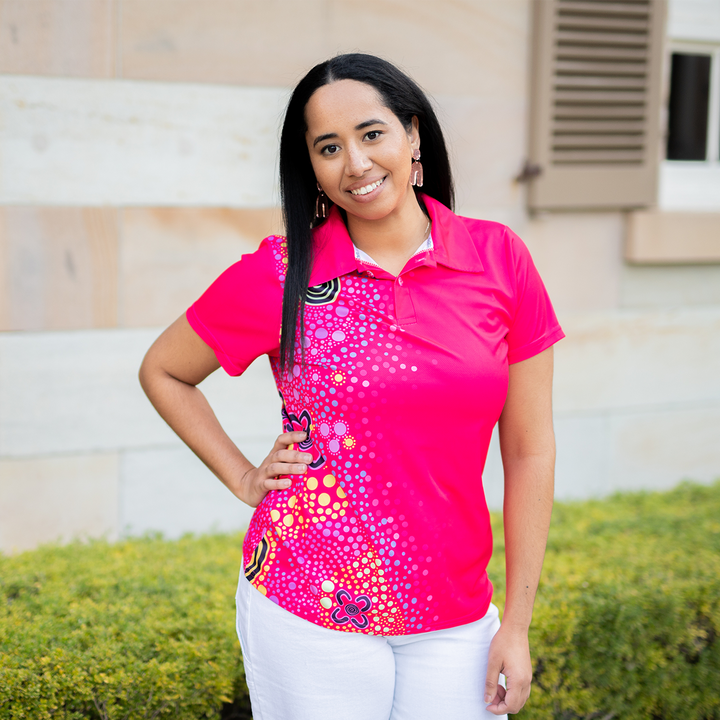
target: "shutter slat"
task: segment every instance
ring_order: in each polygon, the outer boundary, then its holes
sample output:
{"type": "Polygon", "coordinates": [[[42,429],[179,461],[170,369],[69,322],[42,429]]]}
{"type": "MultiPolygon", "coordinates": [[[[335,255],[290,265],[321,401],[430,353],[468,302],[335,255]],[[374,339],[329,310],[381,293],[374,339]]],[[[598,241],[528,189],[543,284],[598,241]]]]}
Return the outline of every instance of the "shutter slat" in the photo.
{"type": "Polygon", "coordinates": [[[642,133],[644,130],[644,119],[615,121],[579,120],[575,119],[569,120],[560,119],[556,118],[554,124],[554,134],[586,133],[590,133],[594,132],[610,134],[619,133],[642,133]]]}
{"type": "Polygon", "coordinates": [[[555,74],[561,76],[572,75],[623,76],[629,76],[645,78],[647,74],[645,65],[640,63],[622,63],[594,62],[590,60],[579,61],[559,60],[554,65],[555,74]]]}
{"type": "Polygon", "coordinates": [[[620,151],[568,151],[563,153],[559,153],[553,163],[560,165],[572,163],[626,163],[638,164],[643,161],[645,155],[644,151],[634,151],[622,150],[620,151]]]}
{"type": "Polygon", "coordinates": [[[565,106],[555,107],[553,115],[553,127],[556,122],[568,119],[588,118],[600,120],[604,118],[631,120],[641,120],[645,121],[646,117],[644,106],[638,105],[629,106],[611,105],[604,106],[600,105],[572,106],[565,106]]]}
{"type": "Polygon", "coordinates": [[[529,202],[534,209],[607,207],[624,208],[653,204],[656,199],[659,132],[662,47],[667,0],[533,0],[536,21],[533,72],[533,109],[530,162],[541,167],[541,172],[530,180],[529,202]]]}
{"type": "Polygon", "coordinates": [[[645,92],[623,91],[592,91],[588,92],[584,91],[574,91],[558,90],[553,93],[553,98],[556,103],[565,104],[572,103],[595,104],[606,103],[635,105],[644,104],[645,98],[645,92]]]}
{"type": "Polygon", "coordinates": [[[646,85],[645,78],[599,77],[590,75],[580,76],[574,76],[556,75],[556,79],[553,87],[557,89],[571,90],[575,88],[585,89],[589,91],[593,91],[597,89],[619,90],[638,90],[644,92],[646,85]]]}
{"type": "Polygon", "coordinates": [[[557,40],[560,45],[594,45],[642,48],[647,48],[648,40],[647,35],[612,33],[595,33],[589,32],[585,33],[569,30],[558,30],[557,34],[557,40]]]}
{"type": "Polygon", "coordinates": [[[614,2],[607,2],[600,3],[562,0],[559,6],[561,14],[570,11],[576,13],[597,14],[623,16],[647,16],[648,12],[648,3],[635,4],[614,2]]]}
{"type": "Polygon", "coordinates": [[[619,62],[627,62],[638,61],[638,64],[646,65],[647,56],[647,52],[645,48],[633,48],[629,47],[617,48],[609,48],[593,46],[587,46],[582,45],[557,47],[555,54],[556,59],[579,60],[589,59],[598,61],[619,62]]]}
{"type": "Polygon", "coordinates": [[[567,31],[575,31],[584,32],[589,29],[596,33],[603,32],[610,34],[623,34],[632,33],[646,36],[648,32],[648,22],[647,18],[639,19],[622,19],[599,17],[570,16],[561,13],[556,26],[558,30],[567,31]]]}
{"type": "Polygon", "coordinates": [[[552,143],[553,149],[583,149],[616,148],[614,149],[630,148],[643,149],[643,135],[633,135],[629,136],[617,135],[584,135],[574,134],[566,136],[557,136],[553,138],[552,143]]]}

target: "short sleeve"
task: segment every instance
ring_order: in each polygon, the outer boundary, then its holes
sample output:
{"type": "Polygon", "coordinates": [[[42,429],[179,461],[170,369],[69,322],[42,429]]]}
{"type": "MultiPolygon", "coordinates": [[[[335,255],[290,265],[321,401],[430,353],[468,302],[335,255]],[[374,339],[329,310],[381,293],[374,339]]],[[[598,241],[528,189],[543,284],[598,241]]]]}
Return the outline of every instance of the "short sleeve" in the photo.
{"type": "Polygon", "coordinates": [[[508,362],[511,364],[525,360],[538,354],[551,346],[565,336],[559,324],[546,289],[534,264],[527,248],[521,239],[508,229],[510,250],[515,276],[515,310],[511,325],[506,337],[508,344],[508,362]]]}
{"type": "Polygon", "coordinates": [[[214,352],[222,367],[232,376],[241,375],[257,357],[265,354],[276,355],[279,351],[282,310],[282,277],[277,267],[278,259],[282,260],[280,249],[281,239],[272,237],[265,239],[255,253],[246,255],[220,275],[198,300],[187,310],[186,317],[192,328],[214,352]]]}

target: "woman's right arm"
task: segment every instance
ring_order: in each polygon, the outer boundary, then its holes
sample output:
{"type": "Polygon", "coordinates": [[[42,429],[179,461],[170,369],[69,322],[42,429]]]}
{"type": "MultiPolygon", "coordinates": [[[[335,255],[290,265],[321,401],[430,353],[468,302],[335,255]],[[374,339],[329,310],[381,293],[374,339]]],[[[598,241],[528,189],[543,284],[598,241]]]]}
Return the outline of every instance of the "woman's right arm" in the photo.
{"type": "Polygon", "coordinates": [[[305,473],[312,456],[289,448],[291,444],[299,442],[305,438],[304,432],[284,433],[278,437],[270,453],[257,468],[244,456],[222,428],[204,395],[196,386],[219,367],[215,354],[193,330],[184,315],[164,331],[147,352],[139,372],[140,383],[151,402],[163,419],[219,479],[240,499],[255,508],[270,490],[287,488],[291,481],[283,475],[305,473]]]}

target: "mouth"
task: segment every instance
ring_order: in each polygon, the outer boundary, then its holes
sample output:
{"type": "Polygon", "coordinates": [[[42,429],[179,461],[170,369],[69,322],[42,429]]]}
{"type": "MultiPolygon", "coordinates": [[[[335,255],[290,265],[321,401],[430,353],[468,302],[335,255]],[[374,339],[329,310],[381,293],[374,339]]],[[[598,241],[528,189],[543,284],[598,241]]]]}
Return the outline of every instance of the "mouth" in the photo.
{"type": "Polygon", "coordinates": [[[356,196],[366,195],[372,192],[382,185],[386,178],[384,177],[376,181],[360,188],[356,189],[350,190],[350,193],[356,196]]]}

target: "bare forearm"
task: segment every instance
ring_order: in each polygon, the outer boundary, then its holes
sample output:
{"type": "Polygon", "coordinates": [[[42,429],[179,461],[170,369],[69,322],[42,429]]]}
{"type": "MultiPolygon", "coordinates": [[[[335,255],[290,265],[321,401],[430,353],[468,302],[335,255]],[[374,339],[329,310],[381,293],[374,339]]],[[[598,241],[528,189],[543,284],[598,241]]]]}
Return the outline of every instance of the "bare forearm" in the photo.
{"type": "Polygon", "coordinates": [[[531,622],[533,606],[544,558],[553,500],[554,450],[538,455],[532,455],[506,463],[505,472],[504,522],[506,558],[506,599],[503,622],[526,631],[531,622]]]}

